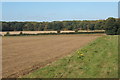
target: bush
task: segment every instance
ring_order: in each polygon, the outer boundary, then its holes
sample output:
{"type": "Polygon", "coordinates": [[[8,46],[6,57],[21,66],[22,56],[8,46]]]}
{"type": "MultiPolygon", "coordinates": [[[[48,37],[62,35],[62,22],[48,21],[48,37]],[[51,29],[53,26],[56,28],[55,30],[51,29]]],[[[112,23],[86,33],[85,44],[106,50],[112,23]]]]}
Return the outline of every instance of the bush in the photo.
{"type": "Polygon", "coordinates": [[[75,29],[75,33],[78,33],[79,30],[77,29],[75,29]]]}
{"type": "Polygon", "coordinates": [[[11,34],[9,33],[8,31],[5,35],[7,36],[11,34]]]}
{"type": "Polygon", "coordinates": [[[118,33],[113,29],[109,30],[106,30],[106,34],[109,35],[116,35],[118,33]]]}
{"type": "Polygon", "coordinates": [[[61,31],[59,30],[57,30],[58,35],[61,31]]]}
{"type": "Polygon", "coordinates": [[[120,25],[119,20],[117,20],[114,18],[108,18],[106,21],[105,26],[106,34],[111,35],[116,35],[120,34],[120,28],[119,30],[120,25]]]}
{"type": "Polygon", "coordinates": [[[120,27],[117,32],[118,35],[120,35],[120,27]]]}
{"type": "Polygon", "coordinates": [[[19,35],[23,35],[23,34],[22,30],[19,35]]]}

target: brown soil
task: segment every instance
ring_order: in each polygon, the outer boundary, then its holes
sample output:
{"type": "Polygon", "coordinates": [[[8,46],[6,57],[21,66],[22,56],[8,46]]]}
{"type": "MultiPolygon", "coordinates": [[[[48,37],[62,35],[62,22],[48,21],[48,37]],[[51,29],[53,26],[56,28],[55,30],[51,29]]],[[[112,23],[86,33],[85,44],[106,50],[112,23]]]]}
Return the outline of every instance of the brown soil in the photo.
{"type": "Polygon", "coordinates": [[[18,77],[22,75],[26,74],[41,67],[46,65],[51,62],[55,61],[55,60],[60,58],[70,53],[71,53],[79,48],[80,48],[87,44],[91,41],[103,35],[45,35],[43,36],[27,36],[19,37],[21,36],[11,37],[3,37],[2,42],[3,40],[2,49],[3,50],[2,57],[3,66],[2,64],[3,72],[3,74],[2,72],[4,78],[11,77],[18,77]]]}

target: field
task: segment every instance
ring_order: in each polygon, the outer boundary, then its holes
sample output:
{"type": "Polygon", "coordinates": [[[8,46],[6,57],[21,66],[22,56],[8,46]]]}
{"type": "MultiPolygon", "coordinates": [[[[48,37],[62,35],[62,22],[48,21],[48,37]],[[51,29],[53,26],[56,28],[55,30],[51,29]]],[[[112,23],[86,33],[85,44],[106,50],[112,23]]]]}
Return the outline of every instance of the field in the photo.
{"type": "Polygon", "coordinates": [[[68,56],[61,59],[43,68],[37,70],[23,77],[26,78],[118,78],[118,36],[103,36],[98,38],[94,41],[87,45],[81,49],[78,50],[74,52],[68,56]]]}
{"type": "MultiPolygon", "coordinates": [[[[23,34],[33,34],[46,33],[57,33],[57,31],[22,31],[23,34]]],[[[77,32],[104,32],[104,30],[80,30],[77,32]]],[[[10,34],[20,34],[21,31],[9,31],[10,34]]],[[[68,30],[69,31],[61,31],[61,33],[74,33],[76,31],[72,31],[68,30]]],[[[7,32],[0,32],[0,35],[4,36],[7,32]]]]}
{"type": "Polygon", "coordinates": [[[86,45],[90,42],[103,35],[98,35],[93,34],[95,35],[53,35],[35,36],[22,36],[10,37],[12,36],[4,37],[2,39],[3,42],[2,47],[3,53],[2,57],[3,63],[3,77],[18,77],[30,73],[28,72],[33,72],[33,71],[50,63],[58,59],[75,51],[79,48],[80,48],[86,45]]]}

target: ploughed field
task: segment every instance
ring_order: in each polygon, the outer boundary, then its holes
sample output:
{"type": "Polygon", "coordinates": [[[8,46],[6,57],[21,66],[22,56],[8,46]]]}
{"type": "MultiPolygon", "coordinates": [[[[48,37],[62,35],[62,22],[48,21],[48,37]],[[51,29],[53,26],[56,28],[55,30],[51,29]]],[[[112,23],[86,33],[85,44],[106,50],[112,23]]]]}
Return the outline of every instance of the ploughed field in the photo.
{"type": "Polygon", "coordinates": [[[9,77],[18,77],[33,71],[50,63],[64,56],[69,54],[82,47],[90,42],[94,40],[98,37],[103,36],[101,35],[96,34],[92,35],[51,35],[33,36],[16,36],[10,37],[12,36],[4,37],[2,39],[2,51],[3,49],[2,58],[3,65],[2,67],[3,73],[2,73],[4,78],[9,77]]]}

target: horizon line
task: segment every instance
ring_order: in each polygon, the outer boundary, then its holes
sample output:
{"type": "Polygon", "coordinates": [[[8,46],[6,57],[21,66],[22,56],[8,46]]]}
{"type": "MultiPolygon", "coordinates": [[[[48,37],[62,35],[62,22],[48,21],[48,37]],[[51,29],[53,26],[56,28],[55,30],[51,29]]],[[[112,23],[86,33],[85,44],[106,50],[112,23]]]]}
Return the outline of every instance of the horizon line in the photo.
{"type": "Polygon", "coordinates": [[[0,21],[1,22],[48,22],[61,21],[59,22],[66,21],[92,21],[105,20],[109,18],[113,18],[118,19],[120,17],[115,18],[117,17],[109,17],[105,19],[83,19],[79,20],[81,19],[77,20],[78,19],[70,20],[59,20],[47,21],[40,21],[28,20],[14,20],[6,21],[4,20],[0,21]]]}

